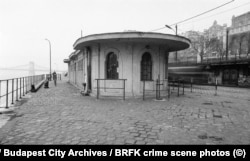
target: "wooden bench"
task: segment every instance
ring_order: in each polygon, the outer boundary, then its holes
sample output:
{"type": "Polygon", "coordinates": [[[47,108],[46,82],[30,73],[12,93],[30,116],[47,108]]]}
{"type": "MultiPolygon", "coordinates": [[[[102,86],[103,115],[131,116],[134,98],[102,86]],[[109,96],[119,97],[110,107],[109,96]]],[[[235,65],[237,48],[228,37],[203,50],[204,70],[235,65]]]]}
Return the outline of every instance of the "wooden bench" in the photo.
{"type": "Polygon", "coordinates": [[[38,83],[34,85],[33,83],[31,86],[31,92],[35,92],[38,91],[41,86],[45,83],[46,79],[43,80],[38,83]]]}

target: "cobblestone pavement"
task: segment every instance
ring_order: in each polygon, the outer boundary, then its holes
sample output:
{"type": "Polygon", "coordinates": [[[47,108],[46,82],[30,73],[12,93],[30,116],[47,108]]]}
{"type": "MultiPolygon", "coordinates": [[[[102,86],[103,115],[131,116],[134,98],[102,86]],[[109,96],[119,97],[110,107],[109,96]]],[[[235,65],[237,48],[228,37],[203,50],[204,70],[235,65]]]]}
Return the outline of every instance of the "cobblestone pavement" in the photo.
{"type": "Polygon", "coordinates": [[[210,94],[202,94],[198,92],[191,93],[186,91],[184,96],[177,97],[175,92],[168,101],[155,101],[151,99],[141,100],[143,99],[128,99],[124,101],[115,99],[103,99],[97,100],[94,97],[82,96],[76,88],[64,81],[60,81],[57,87],[53,86],[51,81],[49,90],[42,88],[36,93],[31,93],[31,98],[24,101],[19,107],[15,109],[10,120],[0,130],[0,144],[250,144],[250,90],[242,89],[232,90],[235,92],[224,90],[226,94],[219,93],[216,97],[211,90],[210,94]]]}

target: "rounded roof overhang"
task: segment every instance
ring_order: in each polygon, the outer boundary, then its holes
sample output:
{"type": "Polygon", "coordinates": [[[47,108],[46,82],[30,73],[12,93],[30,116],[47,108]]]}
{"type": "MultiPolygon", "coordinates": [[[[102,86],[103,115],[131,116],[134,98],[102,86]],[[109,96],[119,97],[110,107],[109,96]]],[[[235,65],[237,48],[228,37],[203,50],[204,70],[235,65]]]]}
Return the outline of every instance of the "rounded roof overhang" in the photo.
{"type": "Polygon", "coordinates": [[[90,35],[77,39],[73,46],[75,50],[80,50],[85,47],[91,45],[95,43],[112,42],[129,42],[138,43],[142,42],[147,43],[152,43],[162,45],[167,47],[169,52],[174,51],[183,50],[189,48],[190,44],[191,43],[189,39],[185,38],[185,37],[167,34],[148,32],[116,32],[114,33],[107,33],[90,35]]]}

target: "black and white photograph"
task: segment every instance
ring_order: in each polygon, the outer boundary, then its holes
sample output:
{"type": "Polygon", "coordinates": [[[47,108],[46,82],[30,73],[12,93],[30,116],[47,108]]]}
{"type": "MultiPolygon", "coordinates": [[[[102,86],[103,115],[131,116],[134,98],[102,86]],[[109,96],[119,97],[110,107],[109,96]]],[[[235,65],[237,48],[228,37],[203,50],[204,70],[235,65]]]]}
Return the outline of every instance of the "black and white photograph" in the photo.
{"type": "MultiPolygon", "coordinates": [[[[250,0],[244,0],[0,0],[0,145],[4,145],[0,152],[0,156],[18,156],[18,152],[10,152],[3,150],[5,145],[139,145],[147,146],[152,145],[250,145],[250,0]]],[[[153,151],[137,152],[146,156],[166,155],[183,156],[190,155],[186,153],[157,152],[153,151]]],[[[222,155],[227,156],[238,155],[234,149],[234,154],[209,152],[204,154],[209,156],[222,155]]],[[[126,153],[115,151],[113,155],[120,154],[126,156],[136,152],[126,151],[126,153]]],[[[55,151],[49,151],[47,155],[55,156],[62,153],[55,151]]],[[[245,157],[246,150],[238,149],[241,156],[245,157]]],[[[103,156],[111,155],[112,151],[107,153],[99,153],[103,156]]],[[[76,153],[72,152],[61,155],[68,155],[76,153]]]]}

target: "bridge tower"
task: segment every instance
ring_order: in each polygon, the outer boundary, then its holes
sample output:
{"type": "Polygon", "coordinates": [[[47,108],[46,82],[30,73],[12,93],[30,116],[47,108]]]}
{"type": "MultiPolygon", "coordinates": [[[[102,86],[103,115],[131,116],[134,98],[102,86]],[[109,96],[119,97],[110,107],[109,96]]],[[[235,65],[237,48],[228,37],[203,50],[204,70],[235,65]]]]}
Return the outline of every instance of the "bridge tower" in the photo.
{"type": "Polygon", "coordinates": [[[35,67],[33,66],[35,66],[33,61],[29,62],[29,76],[35,75],[35,67]]]}

